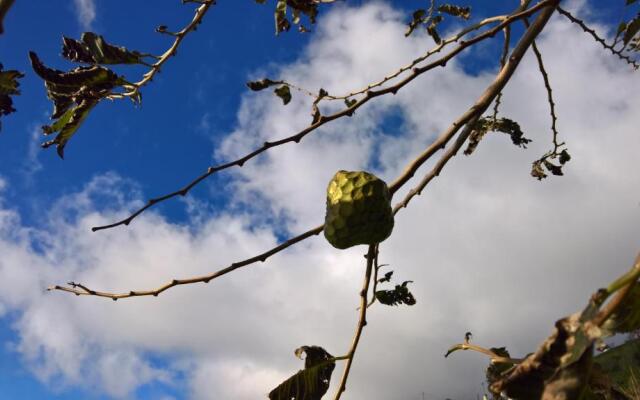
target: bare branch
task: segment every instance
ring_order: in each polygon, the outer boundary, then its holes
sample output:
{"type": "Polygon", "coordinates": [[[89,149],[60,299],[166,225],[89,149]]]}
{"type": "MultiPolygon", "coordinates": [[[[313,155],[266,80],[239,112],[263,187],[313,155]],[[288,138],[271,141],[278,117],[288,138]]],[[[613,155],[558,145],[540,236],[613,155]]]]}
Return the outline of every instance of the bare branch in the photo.
{"type": "Polygon", "coordinates": [[[127,97],[134,98],[139,96],[139,90],[144,86],[149,83],[160,70],[167,60],[176,54],[179,46],[188,33],[196,29],[211,6],[215,4],[215,0],[189,0],[182,3],[196,3],[201,5],[196,10],[193,18],[190,23],[181,30],[177,32],[169,32],[164,29],[158,32],[168,34],[175,37],[174,41],[170,47],[161,55],[155,63],[151,64],[151,69],[143,75],[141,80],[132,84],[130,91],[122,93],[114,93],[108,97],[114,99],[127,97]]]}
{"type": "MultiPolygon", "coordinates": [[[[174,197],[185,195],[196,185],[216,172],[235,166],[242,167],[245,162],[274,147],[293,142],[298,143],[307,135],[330,121],[346,116],[350,116],[359,108],[374,98],[391,93],[395,93],[417,77],[439,66],[445,66],[448,61],[470,46],[492,37],[498,32],[514,22],[528,16],[557,2],[557,0],[545,0],[524,11],[510,15],[503,20],[500,24],[464,42],[460,42],[459,46],[444,56],[424,66],[412,68],[412,73],[396,84],[382,89],[367,91],[365,96],[349,107],[330,115],[319,116],[316,121],[294,135],[274,141],[266,142],[259,148],[233,161],[211,167],[204,173],[179,190],[151,199],[142,207],[126,218],[108,225],[93,227],[92,231],[96,231],[129,224],[139,215],[154,205],[174,197]]],[[[476,113],[474,111],[469,113],[469,118],[476,113]]],[[[446,141],[438,146],[443,148],[446,141]]]]}
{"type": "Polygon", "coordinates": [[[461,343],[454,345],[449,349],[445,355],[445,357],[456,351],[460,350],[464,351],[469,350],[481,353],[489,356],[492,364],[500,363],[511,364],[517,364],[521,363],[524,359],[516,359],[502,356],[489,349],[465,341],[465,343],[461,343]]]}
{"type": "Polygon", "coordinates": [[[557,8],[559,13],[568,18],[571,22],[575,23],[581,27],[586,33],[588,33],[599,43],[606,49],[610,50],[612,54],[616,55],[617,57],[626,62],[637,70],[640,68],[640,64],[628,56],[622,54],[622,50],[615,50],[614,46],[608,43],[602,38],[592,29],[586,25],[584,21],[575,17],[569,12],[558,6],[557,8]]]}
{"type": "Polygon", "coordinates": [[[347,355],[348,356],[341,380],[333,400],[339,400],[342,394],[346,389],[346,384],[351,367],[360,338],[364,327],[367,323],[366,319],[367,307],[367,298],[373,267],[374,260],[377,252],[377,245],[370,245],[368,249],[367,262],[363,284],[360,294],[359,318],[353,338],[351,347],[347,355]]]}
{"type": "Polygon", "coordinates": [[[146,296],[157,296],[167,290],[175,286],[199,283],[208,283],[212,280],[240,268],[259,262],[263,262],[273,255],[291,246],[308,238],[319,234],[323,230],[323,225],[321,225],[290,239],[267,251],[258,255],[232,264],[211,274],[202,276],[183,279],[175,279],[153,290],[141,291],[131,291],[127,293],[118,293],[104,292],[92,290],[82,284],[70,282],[68,286],[52,286],[47,289],[49,291],[56,290],[68,292],[78,295],[89,295],[108,298],[115,300],[123,298],[146,296]]]}

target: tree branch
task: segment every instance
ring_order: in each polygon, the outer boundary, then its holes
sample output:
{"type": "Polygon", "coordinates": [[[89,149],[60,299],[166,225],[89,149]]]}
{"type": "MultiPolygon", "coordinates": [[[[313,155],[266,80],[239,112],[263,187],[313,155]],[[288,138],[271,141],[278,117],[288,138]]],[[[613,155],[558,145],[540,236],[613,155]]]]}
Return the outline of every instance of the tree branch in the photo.
{"type": "Polygon", "coordinates": [[[567,18],[572,22],[580,26],[584,31],[592,36],[596,42],[600,43],[604,48],[610,50],[612,54],[616,55],[617,57],[626,62],[637,70],[640,68],[640,64],[628,56],[622,54],[622,50],[615,50],[614,46],[609,44],[602,38],[592,29],[587,26],[583,21],[579,19],[574,16],[569,12],[560,7],[557,7],[559,13],[567,18]]]}
{"type": "Polygon", "coordinates": [[[350,349],[346,356],[348,356],[341,380],[333,400],[339,400],[342,394],[346,389],[346,384],[350,371],[358,344],[364,327],[367,323],[366,319],[367,307],[367,297],[373,268],[374,258],[376,257],[377,249],[376,251],[377,245],[369,245],[367,257],[367,262],[363,284],[360,294],[359,318],[350,349]]]}
{"type": "MultiPolygon", "coordinates": [[[[514,22],[530,15],[552,4],[556,4],[558,0],[545,0],[524,11],[510,15],[503,20],[500,24],[466,41],[461,42],[459,46],[446,55],[424,66],[413,68],[412,73],[397,84],[381,89],[367,91],[365,96],[349,107],[330,115],[320,116],[316,121],[294,135],[274,141],[265,142],[261,147],[233,161],[211,167],[204,173],[179,190],[151,199],[142,207],[124,219],[107,225],[93,227],[92,231],[96,231],[113,228],[122,225],[128,225],[139,215],[154,205],[174,197],[186,195],[195,186],[210,176],[215,173],[235,166],[242,167],[245,162],[274,147],[293,142],[298,143],[307,135],[330,121],[346,116],[350,116],[359,108],[374,98],[390,93],[395,94],[399,90],[417,77],[428,71],[440,66],[445,66],[447,62],[453,58],[465,49],[481,41],[492,37],[498,32],[514,22]]],[[[446,142],[439,147],[444,147],[446,142]]],[[[469,116],[475,113],[471,112],[469,116]]]]}
{"type": "Polygon", "coordinates": [[[47,288],[48,291],[56,290],[68,292],[77,295],[89,295],[108,298],[115,300],[123,298],[146,296],[157,296],[167,290],[175,286],[199,283],[208,283],[212,280],[240,268],[259,262],[264,262],[268,258],[277,253],[287,248],[312,236],[318,235],[323,230],[323,225],[321,225],[290,239],[267,251],[258,255],[232,264],[211,274],[202,276],[183,279],[175,279],[153,290],[141,291],[131,291],[127,293],[116,293],[96,291],[78,283],[70,282],[68,286],[60,286],[58,285],[47,288]]]}
{"type": "MultiPolygon", "coordinates": [[[[141,80],[132,84],[130,91],[122,93],[115,93],[109,96],[110,99],[114,99],[127,97],[134,98],[139,96],[139,90],[144,86],[153,80],[154,76],[159,72],[162,66],[166,63],[168,59],[175,55],[179,46],[188,33],[195,30],[200,23],[210,7],[216,4],[214,0],[200,0],[198,1],[183,1],[184,3],[195,2],[200,5],[196,10],[193,18],[190,23],[181,30],[170,34],[175,37],[174,41],[170,47],[159,57],[157,61],[150,66],[150,70],[144,74],[141,80]]],[[[161,33],[170,33],[165,30],[157,30],[161,33]]]]}

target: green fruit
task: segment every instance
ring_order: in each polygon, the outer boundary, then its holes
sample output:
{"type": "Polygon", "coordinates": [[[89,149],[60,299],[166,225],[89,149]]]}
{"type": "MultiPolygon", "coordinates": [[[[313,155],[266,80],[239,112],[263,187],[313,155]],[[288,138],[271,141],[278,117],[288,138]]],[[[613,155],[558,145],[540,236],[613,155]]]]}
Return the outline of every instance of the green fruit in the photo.
{"type": "Polygon", "coordinates": [[[370,245],[382,242],[391,234],[394,223],[394,219],[390,201],[391,196],[386,183],[372,174],[362,171],[341,171],[336,173],[328,185],[327,194],[327,203],[324,232],[326,239],[335,247],[339,249],[345,249],[355,245],[366,244],[370,245]]]}

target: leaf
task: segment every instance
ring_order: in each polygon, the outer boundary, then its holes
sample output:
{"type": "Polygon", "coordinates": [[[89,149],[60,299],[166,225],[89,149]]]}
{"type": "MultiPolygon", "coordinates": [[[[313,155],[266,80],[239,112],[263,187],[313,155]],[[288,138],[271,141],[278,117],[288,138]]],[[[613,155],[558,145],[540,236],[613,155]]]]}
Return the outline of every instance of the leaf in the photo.
{"type": "Polygon", "coordinates": [[[63,36],[62,56],[72,61],[91,64],[146,64],[143,60],[143,56],[140,52],[127,50],[125,47],[115,46],[106,42],[103,37],[92,32],[84,32],[81,36],[80,41],[63,36]]]}
{"type": "Polygon", "coordinates": [[[427,13],[426,10],[422,9],[418,9],[413,12],[412,16],[412,20],[408,25],[407,30],[405,33],[405,37],[407,37],[411,35],[417,27],[424,23],[425,23],[425,17],[427,13]]]}
{"type": "Polygon", "coordinates": [[[48,128],[43,127],[43,131],[46,134],[54,133],[56,128],[59,132],[55,139],[46,142],[42,144],[42,148],[47,148],[55,144],[58,155],[62,158],[64,158],[64,149],[69,139],[73,136],[89,114],[93,107],[97,104],[97,100],[85,99],[77,106],[68,110],[58,121],[48,128]]]}
{"type": "Polygon", "coordinates": [[[477,121],[469,137],[469,143],[464,152],[465,155],[469,155],[473,153],[486,133],[491,132],[501,132],[509,135],[514,145],[525,149],[531,140],[525,137],[518,123],[508,118],[501,118],[495,119],[491,117],[483,117],[477,121]]]}
{"type": "Polygon", "coordinates": [[[6,15],[13,4],[15,0],[0,0],[0,34],[4,33],[4,31],[3,22],[6,15]]]}
{"type": "Polygon", "coordinates": [[[559,155],[559,161],[561,165],[563,165],[567,163],[567,162],[571,160],[571,156],[570,155],[565,148],[559,155]]]}
{"type": "Polygon", "coordinates": [[[377,282],[379,283],[390,282],[392,276],[394,271],[388,271],[383,277],[378,279],[377,282]]]}
{"type": "Polygon", "coordinates": [[[640,14],[638,14],[635,18],[628,23],[623,37],[623,42],[625,46],[629,43],[638,32],[640,32],[640,14]]]}
{"type": "Polygon", "coordinates": [[[408,290],[407,284],[413,281],[406,281],[399,285],[395,286],[394,290],[380,290],[375,292],[375,295],[379,302],[386,305],[393,306],[404,304],[411,306],[416,304],[416,301],[412,293],[408,290]]]}
{"type": "Polygon", "coordinates": [[[289,86],[285,85],[283,85],[273,91],[283,102],[283,105],[286,105],[291,101],[292,97],[289,86]]]}
{"type": "Polygon", "coordinates": [[[439,15],[433,18],[432,18],[431,22],[427,28],[427,33],[434,39],[435,43],[439,45],[440,44],[442,43],[442,39],[437,31],[437,27],[440,22],[442,22],[443,18],[439,15]]]}
{"type": "Polygon", "coordinates": [[[247,82],[246,85],[253,91],[260,91],[275,85],[283,83],[280,81],[273,81],[267,78],[265,78],[260,80],[247,82]]]}
{"type": "Polygon", "coordinates": [[[280,384],[268,394],[269,400],[320,400],[328,390],[330,385],[331,376],[335,366],[335,362],[332,355],[319,346],[302,346],[294,351],[296,357],[301,358],[302,354],[306,354],[305,365],[304,369],[298,372],[280,384]]]}
{"type": "Polygon", "coordinates": [[[348,99],[348,98],[344,100],[345,104],[348,108],[350,108],[357,103],[357,100],[355,99],[348,99]]]}
{"type": "Polygon", "coordinates": [[[276,36],[281,32],[289,30],[291,25],[286,16],[287,8],[287,0],[278,0],[276,5],[275,16],[276,36]]]}
{"type": "Polygon", "coordinates": [[[561,176],[563,175],[562,168],[561,166],[556,165],[545,159],[543,163],[546,169],[554,175],[561,176]]]}
{"type": "Polygon", "coordinates": [[[518,400],[535,400],[578,399],[582,390],[586,385],[590,365],[592,360],[593,346],[594,341],[600,337],[601,331],[590,322],[599,310],[597,306],[592,299],[583,311],[557,321],[553,332],[536,351],[490,386],[490,390],[496,394],[502,393],[510,398],[518,400]]]}
{"type": "Polygon", "coordinates": [[[44,148],[56,145],[59,156],[63,158],[65,145],[76,132],[89,113],[101,99],[110,94],[115,87],[122,85],[126,82],[110,70],[106,68],[96,65],[89,67],[79,67],[67,72],[57,70],[46,67],[39,59],[34,52],[30,52],[31,63],[34,70],[45,82],[48,97],[53,101],[54,107],[51,119],[57,120],[51,125],[43,127],[43,133],[48,134],[59,132],[56,138],[43,144],[44,148]]]}
{"type": "Polygon", "coordinates": [[[627,6],[632,4],[636,2],[638,0],[626,0],[626,4],[625,5],[627,6]]]}
{"type": "Polygon", "coordinates": [[[438,6],[437,10],[444,13],[461,18],[465,20],[469,19],[471,15],[471,7],[464,7],[448,4],[444,4],[439,6],[438,6]]]}
{"type": "MultiPolygon", "coordinates": [[[[0,63],[0,117],[3,115],[7,115],[16,111],[13,105],[13,101],[10,96],[20,94],[19,87],[19,79],[25,75],[15,70],[9,70],[3,71],[3,65],[0,63]]],[[[1,130],[1,123],[0,128],[1,130]]]]}
{"type": "Polygon", "coordinates": [[[542,160],[537,160],[532,163],[531,177],[532,176],[539,180],[541,180],[547,177],[547,175],[544,170],[542,166],[542,160]]]}

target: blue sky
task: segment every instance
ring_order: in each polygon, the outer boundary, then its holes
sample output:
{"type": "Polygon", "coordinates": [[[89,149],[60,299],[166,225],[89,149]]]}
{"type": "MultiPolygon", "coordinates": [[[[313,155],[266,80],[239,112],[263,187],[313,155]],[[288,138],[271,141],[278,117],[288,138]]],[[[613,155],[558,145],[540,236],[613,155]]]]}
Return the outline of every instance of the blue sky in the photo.
{"type": "MultiPolygon", "coordinates": [[[[356,2],[321,9],[320,26],[306,36],[293,31],[274,36],[272,3],[220,1],[143,93],[141,107],[126,101],[103,102],[95,109],[66,148],[63,162],[52,149],[40,149],[39,127],[47,123],[51,108],[42,81],[32,72],[26,54],[32,49],[49,66],[65,70],[74,66],[59,56],[62,35],[78,38],[85,29],[104,35],[109,42],[145,52],[162,53],[171,39],[153,31],[157,25],[179,28],[192,18],[194,6],[168,1],[82,1],[16,2],[5,21],[5,32],[0,38],[0,60],[5,67],[27,73],[15,102],[16,113],[3,117],[0,138],[0,278],[0,395],[0,399],[179,399],[254,398],[300,367],[290,352],[301,344],[329,344],[336,355],[346,347],[355,318],[358,272],[351,264],[360,263],[358,251],[335,252],[319,238],[265,265],[210,287],[178,288],[163,298],[114,304],[41,291],[47,285],[78,279],[117,290],[141,289],[177,276],[199,275],[267,249],[280,238],[322,222],[324,185],[336,168],[371,168],[388,180],[482,91],[495,71],[499,40],[468,54],[393,98],[371,103],[350,120],[337,122],[294,148],[277,149],[243,168],[211,177],[185,199],[166,202],[126,228],[92,234],[87,228],[119,218],[145,198],[175,190],[213,164],[243,154],[263,141],[290,135],[308,122],[308,104],[297,94],[286,109],[270,93],[250,94],[244,82],[268,76],[342,92],[360,87],[418,56],[430,42],[425,35],[405,40],[401,34],[410,10],[424,5],[418,1],[356,2]],[[94,18],[83,17],[79,5],[96,7],[94,18]]],[[[432,198],[418,198],[414,209],[397,220],[396,236],[385,250],[391,265],[407,266],[398,279],[414,279],[418,305],[410,310],[377,310],[352,379],[354,398],[375,398],[366,381],[389,380],[383,391],[418,399],[422,391],[433,397],[474,395],[480,388],[485,360],[464,354],[442,365],[441,352],[470,328],[491,345],[507,345],[525,354],[547,334],[554,319],[579,307],[593,289],[623,271],[638,249],[638,176],[633,174],[638,138],[633,136],[638,82],[622,62],[616,61],[566,21],[556,17],[541,43],[558,96],[561,129],[574,156],[563,178],[538,182],[528,177],[530,162],[545,152],[550,142],[544,89],[530,57],[505,95],[504,113],[516,117],[535,140],[526,152],[499,138],[487,138],[473,158],[459,158],[434,186],[432,198]],[[406,376],[372,367],[382,356],[390,366],[409,365],[406,376]],[[562,298],[537,299],[536,282],[562,298]],[[513,296],[523,296],[517,311],[510,305],[513,296]],[[508,313],[517,326],[500,326],[508,313]],[[485,293],[497,281],[502,293],[485,293]],[[487,268],[463,269],[479,260],[487,268]],[[512,268],[514,259],[523,260],[520,272],[512,268]],[[420,251],[428,243],[429,258],[420,251]]],[[[607,36],[623,11],[603,11],[584,1],[569,4],[607,36]]],[[[514,1],[468,2],[482,17],[509,11],[514,1]]],[[[146,69],[136,66],[116,69],[135,81],[146,69]]]]}

